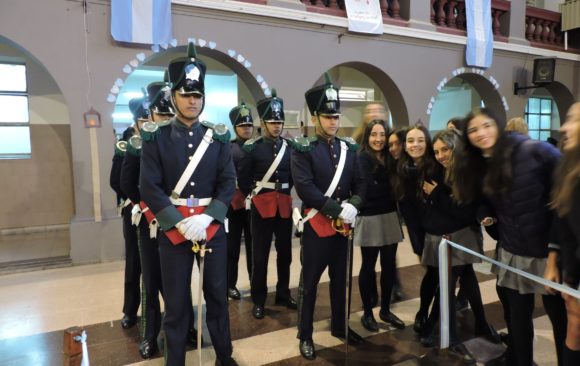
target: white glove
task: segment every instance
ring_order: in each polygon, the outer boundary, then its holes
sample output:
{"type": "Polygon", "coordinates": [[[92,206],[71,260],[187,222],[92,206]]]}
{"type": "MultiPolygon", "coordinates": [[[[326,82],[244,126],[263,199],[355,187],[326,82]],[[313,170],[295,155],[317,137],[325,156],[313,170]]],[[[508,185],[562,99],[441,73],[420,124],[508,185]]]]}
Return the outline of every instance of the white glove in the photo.
{"type": "Polygon", "coordinates": [[[204,240],[206,239],[206,230],[213,220],[213,217],[206,214],[201,214],[186,218],[179,222],[176,226],[178,229],[186,239],[194,242],[204,240]]]}
{"type": "Polygon", "coordinates": [[[131,218],[132,225],[137,226],[138,226],[141,219],[142,213],[141,209],[139,205],[140,204],[135,204],[132,209],[131,212],[132,215],[131,218]]]}
{"type": "Polygon", "coordinates": [[[355,220],[358,213],[358,210],[351,204],[347,202],[343,202],[341,205],[343,208],[339,216],[345,223],[350,224],[354,223],[355,220]]]}

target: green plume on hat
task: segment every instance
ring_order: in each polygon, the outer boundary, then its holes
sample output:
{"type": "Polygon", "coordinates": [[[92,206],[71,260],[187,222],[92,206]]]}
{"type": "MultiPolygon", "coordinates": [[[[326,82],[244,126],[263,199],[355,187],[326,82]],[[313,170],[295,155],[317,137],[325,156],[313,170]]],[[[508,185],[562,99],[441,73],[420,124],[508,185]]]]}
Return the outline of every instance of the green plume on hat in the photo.
{"type": "Polygon", "coordinates": [[[187,57],[190,58],[197,58],[197,55],[195,46],[193,42],[189,42],[188,44],[187,53],[187,57]]]}

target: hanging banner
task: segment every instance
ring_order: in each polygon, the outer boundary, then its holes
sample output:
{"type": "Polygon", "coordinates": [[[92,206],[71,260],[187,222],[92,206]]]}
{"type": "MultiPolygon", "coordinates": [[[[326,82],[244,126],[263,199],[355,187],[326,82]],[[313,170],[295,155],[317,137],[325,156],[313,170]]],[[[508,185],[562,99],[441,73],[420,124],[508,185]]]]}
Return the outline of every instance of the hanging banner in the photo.
{"type": "Polygon", "coordinates": [[[379,0],[345,0],[345,4],[348,18],[348,30],[354,32],[374,34],[383,34],[383,20],[380,7],[379,0]]]}
{"type": "Polygon", "coordinates": [[[170,43],[172,36],[171,7],[171,0],[111,0],[111,35],[115,41],[148,44],[159,44],[170,43]]]}
{"type": "Polygon", "coordinates": [[[493,41],[494,41],[492,29],[491,6],[491,0],[466,0],[465,4],[466,8],[467,37],[466,58],[466,62],[468,66],[472,66],[484,68],[488,68],[492,65],[493,49],[493,41]]]}

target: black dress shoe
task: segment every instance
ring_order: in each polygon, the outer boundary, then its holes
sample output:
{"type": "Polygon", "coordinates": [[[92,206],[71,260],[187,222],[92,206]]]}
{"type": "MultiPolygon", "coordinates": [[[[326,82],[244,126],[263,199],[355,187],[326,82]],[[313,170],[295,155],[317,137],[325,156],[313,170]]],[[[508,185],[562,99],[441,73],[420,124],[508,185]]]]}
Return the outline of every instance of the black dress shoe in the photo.
{"type": "Polygon", "coordinates": [[[424,347],[433,347],[435,344],[435,330],[436,329],[433,328],[429,329],[423,329],[423,330],[419,338],[420,344],[424,347]]]}
{"type": "Polygon", "coordinates": [[[257,319],[261,319],[264,318],[265,314],[265,310],[264,306],[254,304],[253,310],[252,312],[253,316],[257,319]]]}
{"type": "Polygon", "coordinates": [[[378,332],[379,328],[377,323],[373,315],[372,314],[368,315],[363,315],[361,318],[361,323],[364,328],[370,332],[378,332]]]}
{"type": "Polygon", "coordinates": [[[275,302],[276,305],[283,305],[290,309],[297,309],[297,303],[295,299],[290,296],[286,297],[287,298],[276,297],[275,302]]]}
{"type": "Polygon", "coordinates": [[[315,349],[312,340],[301,340],[299,344],[299,349],[302,356],[303,357],[308,360],[314,360],[316,357],[315,349]]]}
{"type": "Polygon", "coordinates": [[[218,366],[238,366],[237,362],[231,357],[224,359],[216,359],[216,361],[215,365],[218,366]]]}
{"type": "Polygon", "coordinates": [[[157,351],[157,346],[155,342],[145,340],[140,343],[139,348],[139,352],[142,358],[144,359],[148,359],[154,356],[157,351]]]}
{"type": "Polygon", "coordinates": [[[476,362],[475,358],[473,356],[465,346],[461,343],[457,344],[449,347],[449,351],[461,357],[464,364],[475,364],[476,362]]]}
{"type": "Polygon", "coordinates": [[[132,316],[124,315],[122,319],[121,320],[121,325],[123,329],[128,329],[134,326],[137,322],[137,318],[136,316],[132,316]]]}
{"type": "Polygon", "coordinates": [[[493,326],[486,324],[485,327],[476,330],[475,335],[483,337],[487,340],[493,343],[498,344],[502,342],[502,339],[493,326]]]}
{"type": "Polygon", "coordinates": [[[416,316],[413,328],[416,333],[421,333],[422,330],[427,320],[427,315],[420,312],[419,311],[416,315],[416,316]]]}
{"type": "Polygon", "coordinates": [[[234,287],[232,288],[228,288],[228,296],[230,299],[239,300],[241,297],[241,295],[238,289],[234,287]]]}
{"type": "Polygon", "coordinates": [[[405,325],[403,321],[391,312],[389,311],[380,311],[379,314],[380,319],[386,323],[390,323],[393,326],[398,329],[404,329],[405,325]]]}
{"type": "MultiPolygon", "coordinates": [[[[356,345],[361,343],[364,342],[364,338],[359,335],[349,328],[348,335],[348,343],[351,344],[356,345]]],[[[331,331],[331,335],[338,338],[343,339],[345,338],[345,334],[344,331],[331,331]]]]}

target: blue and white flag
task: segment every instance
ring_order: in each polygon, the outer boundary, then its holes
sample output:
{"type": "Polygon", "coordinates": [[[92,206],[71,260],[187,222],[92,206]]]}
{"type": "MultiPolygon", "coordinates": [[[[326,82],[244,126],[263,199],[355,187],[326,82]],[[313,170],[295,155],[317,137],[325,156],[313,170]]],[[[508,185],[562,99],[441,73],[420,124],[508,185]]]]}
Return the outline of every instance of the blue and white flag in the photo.
{"type": "Polygon", "coordinates": [[[171,0],[112,0],[111,5],[111,34],[115,41],[148,44],[159,44],[170,43],[172,36],[171,7],[171,0]]]}
{"type": "Polygon", "coordinates": [[[465,0],[466,10],[467,36],[466,59],[466,65],[484,68],[488,68],[492,65],[493,47],[493,41],[494,41],[492,29],[491,6],[491,0],[465,0]]]}

